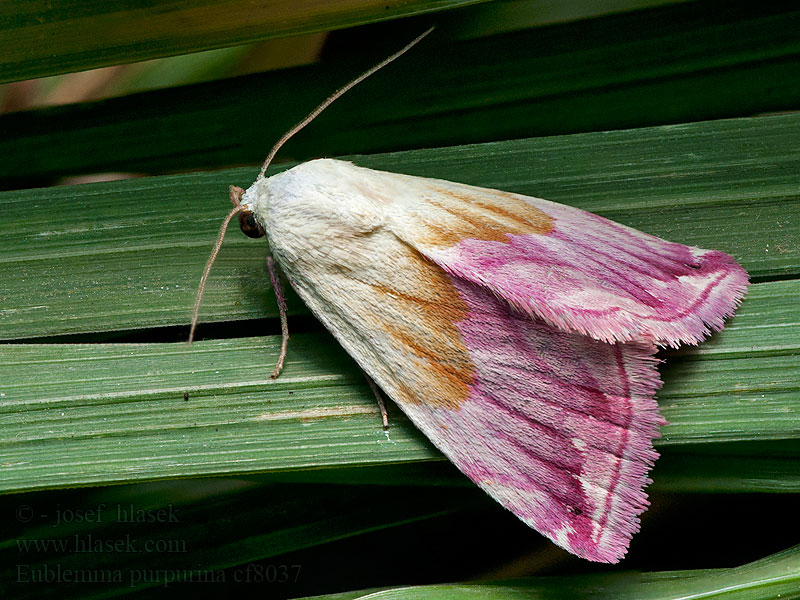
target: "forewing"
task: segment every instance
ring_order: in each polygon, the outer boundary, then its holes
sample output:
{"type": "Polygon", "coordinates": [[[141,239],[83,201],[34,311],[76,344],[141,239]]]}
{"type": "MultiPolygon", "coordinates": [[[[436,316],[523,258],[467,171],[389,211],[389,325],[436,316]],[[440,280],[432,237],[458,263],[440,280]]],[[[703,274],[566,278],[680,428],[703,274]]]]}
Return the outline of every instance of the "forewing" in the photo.
{"type": "Polygon", "coordinates": [[[663,346],[699,342],[713,330],[722,329],[724,319],[732,314],[747,289],[747,274],[728,254],[669,242],[578,209],[531,197],[437,180],[394,175],[405,182],[406,192],[386,216],[394,233],[449,273],[489,289],[522,311],[540,317],[559,328],[582,333],[606,341],[646,340],[663,346]]]}
{"type": "Polygon", "coordinates": [[[653,396],[659,382],[650,344],[608,344],[576,334],[566,333],[518,311],[486,289],[450,275],[380,226],[367,234],[341,239],[291,238],[292,248],[282,247],[281,239],[271,240],[291,282],[303,300],[361,366],[445,455],[465,474],[518,517],[567,550],[593,561],[615,562],[623,556],[646,503],[647,474],[656,454],[651,444],[661,420],[653,396]]]}

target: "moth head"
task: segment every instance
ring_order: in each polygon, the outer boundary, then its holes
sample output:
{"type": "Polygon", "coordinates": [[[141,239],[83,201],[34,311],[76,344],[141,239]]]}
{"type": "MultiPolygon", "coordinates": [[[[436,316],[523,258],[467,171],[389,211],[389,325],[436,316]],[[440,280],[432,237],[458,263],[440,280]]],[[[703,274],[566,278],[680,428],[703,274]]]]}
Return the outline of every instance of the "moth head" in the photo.
{"type": "Polygon", "coordinates": [[[253,212],[248,208],[247,204],[242,204],[242,198],[245,192],[241,187],[235,186],[230,186],[229,191],[231,201],[235,207],[241,207],[238,213],[240,227],[243,233],[249,237],[254,238],[259,238],[265,236],[265,230],[257,221],[253,212]]]}
{"type": "Polygon", "coordinates": [[[265,233],[265,230],[257,221],[253,212],[245,210],[241,210],[238,215],[239,219],[240,227],[243,233],[249,237],[254,238],[264,237],[265,233]]]}

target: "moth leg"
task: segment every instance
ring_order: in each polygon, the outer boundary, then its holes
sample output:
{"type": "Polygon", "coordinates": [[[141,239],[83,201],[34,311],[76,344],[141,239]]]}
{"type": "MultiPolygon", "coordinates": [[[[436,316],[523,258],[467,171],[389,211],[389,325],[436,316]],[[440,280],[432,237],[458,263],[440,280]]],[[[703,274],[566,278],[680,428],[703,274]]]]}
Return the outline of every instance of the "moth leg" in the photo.
{"type": "Polygon", "coordinates": [[[368,374],[364,373],[364,375],[374,395],[381,413],[383,429],[388,430],[389,426],[388,415],[382,395],[381,391],[373,380],[368,374]]]}
{"type": "Polygon", "coordinates": [[[287,309],[282,282],[279,275],[277,267],[272,257],[268,256],[266,260],[271,282],[278,305],[281,327],[282,339],[280,353],[275,367],[270,377],[272,379],[277,378],[282,371],[287,352],[289,337],[287,314],[287,309]]]}

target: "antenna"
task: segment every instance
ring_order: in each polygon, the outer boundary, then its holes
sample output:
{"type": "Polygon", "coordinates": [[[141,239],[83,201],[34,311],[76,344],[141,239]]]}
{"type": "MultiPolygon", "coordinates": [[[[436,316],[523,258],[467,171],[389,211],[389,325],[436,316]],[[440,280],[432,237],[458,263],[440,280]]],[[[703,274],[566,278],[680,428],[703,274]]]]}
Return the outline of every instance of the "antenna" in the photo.
{"type": "Polygon", "coordinates": [[[234,208],[226,216],[221,227],[217,240],[204,270],[199,286],[190,329],[188,344],[191,345],[193,340],[199,317],[199,310],[205,286],[213,264],[221,248],[227,228],[232,218],[238,213],[242,211],[242,205],[236,204],[234,208]]]}
{"type": "Polygon", "coordinates": [[[258,179],[264,178],[267,168],[280,148],[292,137],[312,121],[323,111],[336,100],[348,91],[372,75],[404,54],[434,30],[433,26],[409,43],[404,47],[363,73],[358,77],[339,89],[331,95],[308,115],[280,138],[273,147],[267,156],[258,175],[258,179]]]}

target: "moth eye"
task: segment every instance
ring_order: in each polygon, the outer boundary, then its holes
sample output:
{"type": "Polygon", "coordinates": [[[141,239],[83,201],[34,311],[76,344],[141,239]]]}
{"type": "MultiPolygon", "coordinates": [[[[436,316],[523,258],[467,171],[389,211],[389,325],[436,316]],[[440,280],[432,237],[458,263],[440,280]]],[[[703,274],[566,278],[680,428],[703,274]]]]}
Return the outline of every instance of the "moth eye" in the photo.
{"type": "Polygon", "coordinates": [[[262,237],[266,234],[262,226],[257,222],[253,213],[248,211],[243,211],[239,213],[239,221],[242,232],[249,237],[256,238],[262,237]]]}

